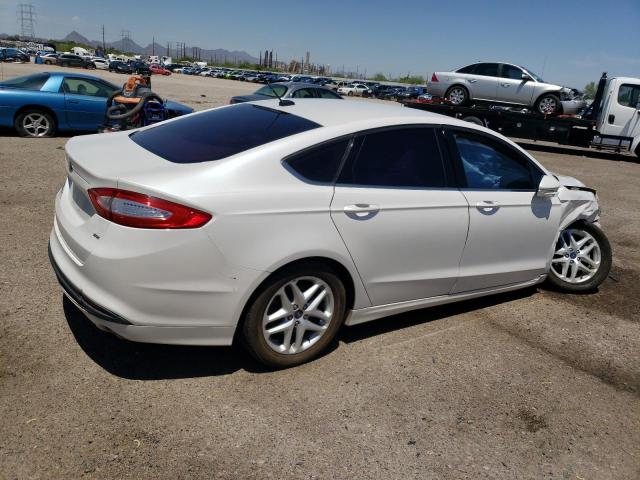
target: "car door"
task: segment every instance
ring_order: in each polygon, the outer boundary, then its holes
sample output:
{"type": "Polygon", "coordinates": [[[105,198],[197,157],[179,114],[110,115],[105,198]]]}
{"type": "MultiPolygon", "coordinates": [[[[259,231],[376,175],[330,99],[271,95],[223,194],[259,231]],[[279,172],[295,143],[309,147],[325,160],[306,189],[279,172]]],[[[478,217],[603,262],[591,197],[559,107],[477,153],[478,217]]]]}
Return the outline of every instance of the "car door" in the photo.
{"type": "Polygon", "coordinates": [[[331,206],[331,216],[357,267],[372,303],[380,305],[448,294],[455,283],[468,228],[468,205],[460,191],[451,184],[452,174],[444,162],[435,128],[414,125],[366,132],[356,137],[336,184],[331,206]]]}
{"type": "Polygon", "coordinates": [[[480,63],[475,66],[472,74],[466,75],[471,96],[472,99],[495,101],[498,95],[499,71],[499,63],[480,63]]]}
{"type": "Polygon", "coordinates": [[[640,134],[640,84],[626,83],[615,81],[616,82],[608,98],[603,111],[603,125],[600,132],[609,135],[628,137],[634,137],[640,134]]]}
{"type": "Polygon", "coordinates": [[[98,126],[104,123],[106,110],[106,100],[113,92],[113,88],[109,85],[98,80],[70,76],[66,76],[63,81],[60,88],[65,97],[65,103],[67,122],[70,128],[81,130],[97,130],[98,126]]]}
{"type": "Polygon", "coordinates": [[[560,218],[560,202],[557,196],[544,198],[535,194],[544,172],[520,151],[492,135],[466,129],[447,128],[446,133],[454,161],[461,191],[469,203],[469,231],[460,266],[459,278],[452,293],[457,293],[519,283],[536,279],[546,271],[559,226],[560,218]]]}
{"type": "Polygon", "coordinates": [[[522,104],[528,106],[532,104],[536,82],[520,68],[516,66],[507,64],[501,64],[500,77],[497,100],[501,102],[522,104]],[[522,79],[524,74],[527,79],[522,79]]]}

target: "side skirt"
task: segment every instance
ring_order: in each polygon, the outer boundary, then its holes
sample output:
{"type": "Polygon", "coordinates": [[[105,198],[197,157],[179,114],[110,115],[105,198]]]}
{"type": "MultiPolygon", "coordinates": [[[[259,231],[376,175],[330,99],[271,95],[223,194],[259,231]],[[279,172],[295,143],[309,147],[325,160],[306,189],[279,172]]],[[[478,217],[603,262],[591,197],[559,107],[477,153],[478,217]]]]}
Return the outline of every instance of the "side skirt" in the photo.
{"type": "Polygon", "coordinates": [[[445,295],[428,298],[383,305],[364,308],[350,311],[345,321],[345,325],[351,326],[367,322],[388,316],[432,306],[436,306],[479,297],[511,291],[535,285],[544,281],[546,277],[546,273],[532,280],[525,282],[503,286],[477,290],[449,295],[445,295]]]}

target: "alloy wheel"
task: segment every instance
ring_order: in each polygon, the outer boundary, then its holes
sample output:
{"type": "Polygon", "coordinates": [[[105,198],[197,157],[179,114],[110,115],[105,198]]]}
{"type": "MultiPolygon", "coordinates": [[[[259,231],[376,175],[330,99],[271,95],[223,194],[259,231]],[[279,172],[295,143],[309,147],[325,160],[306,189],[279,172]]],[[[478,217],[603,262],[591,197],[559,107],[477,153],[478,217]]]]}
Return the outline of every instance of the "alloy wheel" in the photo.
{"type": "Polygon", "coordinates": [[[449,93],[449,100],[452,104],[457,105],[461,105],[465,100],[466,96],[465,91],[461,88],[453,88],[449,93]]]}
{"type": "Polygon", "coordinates": [[[276,352],[282,354],[295,354],[305,351],[317,342],[325,333],[334,316],[334,294],[330,286],[318,277],[307,276],[293,279],[280,288],[271,298],[264,313],[262,323],[262,332],[267,345],[276,352]]]}
{"type": "Polygon", "coordinates": [[[565,230],[560,234],[552,260],[551,273],[555,275],[563,281],[573,284],[582,283],[586,282],[595,276],[600,267],[602,256],[600,246],[595,238],[589,233],[580,229],[573,228],[565,230]]]}
{"type": "Polygon", "coordinates": [[[539,109],[540,113],[547,114],[551,114],[555,112],[557,108],[557,103],[555,99],[551,97],[546,97],[541,100],[539,104],[539,109]]]}
{"type": "Polygon", "coordinates": [[[41,113],[34,112],[29,114],[24,117],[22,126],[25,131],[29,136],[34,137],[43,137],[47,135],[50,131],[51,127],[51,122],[46,116],[41,113]]]}

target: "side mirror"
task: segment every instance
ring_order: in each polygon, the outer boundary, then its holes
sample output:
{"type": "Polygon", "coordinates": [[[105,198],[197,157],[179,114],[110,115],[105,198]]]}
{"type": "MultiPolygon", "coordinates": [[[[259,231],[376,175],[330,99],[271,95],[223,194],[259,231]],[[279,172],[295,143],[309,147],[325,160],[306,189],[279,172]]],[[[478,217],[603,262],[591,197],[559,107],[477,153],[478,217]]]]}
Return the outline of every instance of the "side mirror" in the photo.
{"type": "Polygon", "coordinates": [[[526,82],[531,80],[531,77],[525,73],[523,73],[522,72],[521,79],[526,82]]]}
{"type": "Polygon", "coordinates": [[[538,187],[536,194],[539,197],[548,198],[556,196],[560,187],[560,183],[554,176],[550,175],[544,175],[541,180],[538,187]]]}

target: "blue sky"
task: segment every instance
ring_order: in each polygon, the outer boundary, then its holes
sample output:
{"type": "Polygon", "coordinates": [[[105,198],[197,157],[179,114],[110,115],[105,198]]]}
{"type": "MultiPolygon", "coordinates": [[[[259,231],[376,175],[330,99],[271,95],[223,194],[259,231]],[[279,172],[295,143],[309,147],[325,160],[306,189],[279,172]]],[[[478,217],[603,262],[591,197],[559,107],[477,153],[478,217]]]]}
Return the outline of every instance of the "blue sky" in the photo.
{"type": "MultiPolygon", "coordinates": [[[[612,75],[640,76],[640,0],[615,0],[607,2],[590,0],[484,1],[472,0],[344,1],[324,0],[311,2],[282,0],[220,1],[167,0],[137,1],[104,0],[100,1],[33,0],[37,13],[36,35],[48,37],[62,37],[74,29],[91,39],[99,39],[101,24],[105,25],[107,40],[117,40],[122,29],[131,30],[133,40],[142,45],[149,44],[154,36],[159,43],[182,41],[202,47],[245,50],[257,57],[260,50],[273,48],[279,59],[300,58],[309,50],[313,62],[328,64],[335,68],[396,75],[410,73],[426,76],[435,70],[446,70],[480,60],[505,60],[524,65],[551,81],[581,88],[589,81],[597,79],[603,70],[612,75]]],[[[0,0],[0,32],[15,33],[19,28],[16,17],[17,0],[0,0]]]]}

